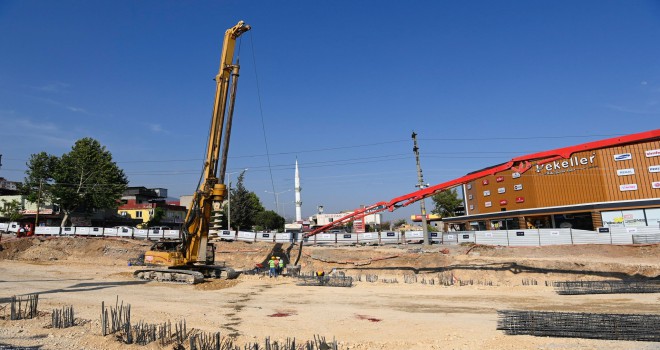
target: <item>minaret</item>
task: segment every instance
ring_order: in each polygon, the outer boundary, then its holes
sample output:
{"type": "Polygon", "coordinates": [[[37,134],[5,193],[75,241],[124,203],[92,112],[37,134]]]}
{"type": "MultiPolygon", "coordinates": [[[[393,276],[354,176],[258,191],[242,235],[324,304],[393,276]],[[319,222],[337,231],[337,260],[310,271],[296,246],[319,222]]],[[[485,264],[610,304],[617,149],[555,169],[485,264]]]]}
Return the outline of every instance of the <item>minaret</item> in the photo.
{"type": "Polygon", "coordinates": [[[295,201],[296,211],[296,215],[295,219],[297,223],[302,221],[302,215],[301,208],[302,204],[301,197],[301,192],[299,172],[297,159],[296,157],[295,168],[295,201]]]}

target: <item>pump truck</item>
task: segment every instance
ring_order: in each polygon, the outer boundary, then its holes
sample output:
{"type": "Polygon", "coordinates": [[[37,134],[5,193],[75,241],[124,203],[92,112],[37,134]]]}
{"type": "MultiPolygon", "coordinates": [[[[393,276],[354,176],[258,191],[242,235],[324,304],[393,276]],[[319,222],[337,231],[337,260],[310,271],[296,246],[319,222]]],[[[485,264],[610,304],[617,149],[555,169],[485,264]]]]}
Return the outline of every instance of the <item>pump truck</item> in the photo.
{"type": "Polygon", "coordinates": [[[208,242],[209,230],[219,230],[221,205],[226,196],[225,180],[228,151],[239,71],[239,62],[234,63],[234,54],[237,38],[252,28],[240,20],[236,25],[225,32],[218,74],[215,78],[216,84],[215,100],[202,173],[184,222],[179,239],[158,241],[145,253],[144,263],[151,267],[134,271],[134,277],[138,279],[191,284],[202,282],[205,278],[236,278],[241,273],[223,265],[216,265],[214,245],[208,242]]]}

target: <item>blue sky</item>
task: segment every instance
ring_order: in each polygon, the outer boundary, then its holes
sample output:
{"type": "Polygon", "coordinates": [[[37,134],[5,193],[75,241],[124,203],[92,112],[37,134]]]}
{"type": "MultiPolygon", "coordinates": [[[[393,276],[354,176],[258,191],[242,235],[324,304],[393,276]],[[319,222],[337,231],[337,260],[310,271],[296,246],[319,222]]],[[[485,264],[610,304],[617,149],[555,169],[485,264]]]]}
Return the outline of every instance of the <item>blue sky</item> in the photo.
{"type": "MultiPolygon", "coordinates": [[[[303,216],[312,215],[320,204],[330,213],[390,199],[414,191],[417,178],[410,134],[417,131],[425,182],[436,184],[524,154],[660,127],[660,3],[656,1],[235,1],[4,1],[0,1],[0,121],[2,127],[0,177],[22,181],[28,155],[44,151],[58,156],[69,151],[75,140],[91,136],[106,146],[134,186],[165,187],[173,197],[193,193],[200,173],[211,113],[223,33],[241,19],[254,28],[240,39],[241,74],[230,151],[229,172],[247,168],[246,187],[258,194],[267,208],[275,210],[274,192],[281,192],[279,212],[289,217],[294,215],[293,168],[297,156],[302,179],[303,216]]],[[[420,208],[417,203],[384,216],[387,221],[408,217],[420,208]]]]}

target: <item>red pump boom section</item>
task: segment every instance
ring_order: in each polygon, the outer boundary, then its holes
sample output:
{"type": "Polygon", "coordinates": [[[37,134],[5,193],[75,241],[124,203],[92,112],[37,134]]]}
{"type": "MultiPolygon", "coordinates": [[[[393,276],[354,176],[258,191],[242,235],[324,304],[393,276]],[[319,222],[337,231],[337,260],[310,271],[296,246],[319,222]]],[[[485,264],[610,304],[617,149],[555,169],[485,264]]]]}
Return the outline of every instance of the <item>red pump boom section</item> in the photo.
{"type": "Polygon", "coordinates": [[[379,202],[355,211],[324,226],[319,227],[310,232],[306,233],[304,237],[309,237],[343,225],[348,222],[360,219],[366,216],[387,210],[392,211],[400,207],[404,207],[442,191],[467,183],[485,176],[492,175],[506,170],[513,169],[521,174],[532,168],[531,162],[537,161],[537,166],[561,159],[568,159],[573,153],[623,145],[638,142],[660,139],[660,129],[649,131],[597,141],[585,143],[578,145],[530,154],[514,158],[505,163],[471,173],[459,178],[432,186],[398,197],[394,198],[387,202],[379,202]]]}

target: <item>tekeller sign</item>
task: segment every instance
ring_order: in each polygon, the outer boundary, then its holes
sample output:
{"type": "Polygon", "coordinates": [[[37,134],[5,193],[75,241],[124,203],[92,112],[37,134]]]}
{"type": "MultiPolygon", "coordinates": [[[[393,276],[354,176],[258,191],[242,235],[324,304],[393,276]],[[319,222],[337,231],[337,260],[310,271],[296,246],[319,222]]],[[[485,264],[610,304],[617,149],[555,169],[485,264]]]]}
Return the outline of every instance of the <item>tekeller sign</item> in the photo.
{"type": "Polygon", "coordinates": [[[592,164],[594,163],[595,155],[592,155],[588,157],[571,157],[570,159],[561,161],[557,160],[550,163],[540,165],[536,164],[536,172],[539,173],[543,170],[550,172],[556,172],[578,166],[582,166],[592,164]]]}

